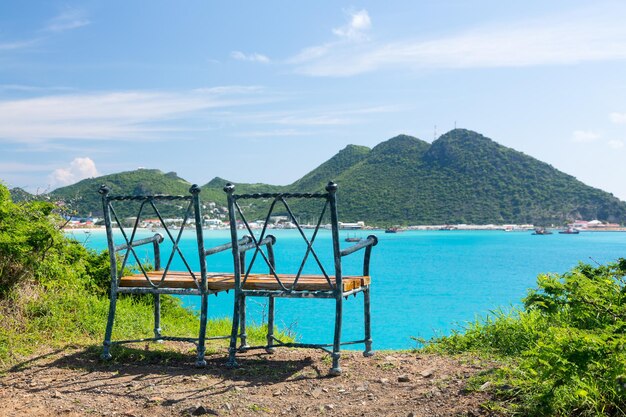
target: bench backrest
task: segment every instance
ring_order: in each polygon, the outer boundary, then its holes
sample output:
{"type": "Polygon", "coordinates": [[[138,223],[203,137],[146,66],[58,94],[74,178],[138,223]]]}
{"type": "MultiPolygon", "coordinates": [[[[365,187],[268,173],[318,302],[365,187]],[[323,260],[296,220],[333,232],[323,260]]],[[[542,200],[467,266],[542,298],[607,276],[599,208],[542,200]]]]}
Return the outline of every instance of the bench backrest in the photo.
{"type": "Polygon", "coordinates": [[[99,189],[102,199],[104,219],[111,265],[112,285],[116,285],[126,267],[131,267],[140,271],[148,282],[151,288],[157,288],[161,287],[175,259],[179,259],[196,282],[197,290],[203,291],[206,287],[206,265],[199,197],[200,189],[195,183],[189,190],[190,196],[152,195],[115,196],[110,194],[110,190],[105,184],[99,189]],[[179,246],[184,230],[194,223],[196,233],[200,271],[193,271],[187,258],[179,246]],[[170,210],[174,204],[183,206],[184,214],[180,225],[167,224],[163,214],[163,210],[170,210]],[[137,231],[145,222],[147,217],[152,217],[153,226],[163,231],[163,235],[158,233],[151,237],[137,240],[137,231]],[[151,265],[137,254],[136,247],[152,243],[154,251],[154,264],[151,265]],[[166,239],[173,245],[170,252],[164,257],[158,245],[166,239]],[[149,276],[148,271],[152,268],[162,272],[158,279],[149,276]],[[123,243],[115,245],[114,231],[118,231],[123,239],[123,243]],[[121,267],[118,269],[118,253],[121,253],[121,267]],[[123,217],[123,214],[133,213],[133,217],[127,218],[123,217]]]}
{"type": "Polygon", "coordinates": [[[228,197],[229,220],[234,254],[238,254],[237,242],[240,238],[239,234],[244,233],[250,236],[256,247],[247,266],[235,261],[235,275],[240,277],[243,283],[250,276],[256,261],[263,261],[282,289],[288,291],[295,287],[303,272],[308,261],[314,262],[328,283],[328,289],[341,288],[342,274],[341,259],[342,255],[339,242],[339,228],[336,197],[337,185],[330,181],[325,188],[326,193],[270,193],[234,194],[235,186],[229,183],[223,188],[228,197]],[[268,235],[268,230],[271,220],[278,212],[289,221],[284,222],[296,229],[306,245],[306,249],[297,271],[292,271],[296,274],[295,282],[288,285],[282,282],[271,254],[266,254],[260,244],[268,235]],[[333,261],[332,271],[325,268],[314,246],[320,230],[327,227],[331,228],[333,261]],[[266,206],[267,210],[260,230],[253,228],[242,203],[247,200],[254,200],[254,206],[266,206]],[[310,213],[311,203],[319,209],[313,225],[308,227],[312,229],[308,236],[299,220],[294,208],[299,206],[301,210],[305,205],[310,213]]]}

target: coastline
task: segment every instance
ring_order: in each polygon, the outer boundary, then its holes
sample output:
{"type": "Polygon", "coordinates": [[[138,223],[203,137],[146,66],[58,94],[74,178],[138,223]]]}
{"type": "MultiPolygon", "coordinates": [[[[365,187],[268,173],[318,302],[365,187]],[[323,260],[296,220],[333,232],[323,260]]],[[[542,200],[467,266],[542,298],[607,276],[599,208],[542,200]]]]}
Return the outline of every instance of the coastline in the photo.
{"type": "MultiPolygon", "coordinates": [[[[535,227],[531,225],[520,225],[519,227],[509,228],[510,225],[470,225],[464,224],[462,225],[417,225],[397,228],[397,232],[412,231],[482,231],[527,232],[532,232],[535,227]]],[[[82,232],[87,234],[93,232],[102,233],[106,232],[105,226],[93,226],[91,227],[65,227],[61,230],[68,235],[74,232],[82,232]]],[[[626,232],[626,227],[595,227],[593,228],[582,228],[578,229],[581,233],[588,232],[626,232]]],[[[385,227],[372,227],[368,226],[358,229],[350,228],[340,229],[340,231],[349,231],[353,232],[364,231],[376,231],[385,232],[385,227]]],[[[546,227],[545,229],[552,231],[557,231],[566,229],[566,227],[558,227],[546,227]]],[[[228,230],[228,227],[222,227],[218,228],[212,227],[210,228],[204,228],[204,230],[228,230]]],[[[154,229],[138,227],[137,230],[149,231],[154,229]]],[[[269,226],[267,230],[274,229],[269,226]]],[[[158,231],[163,229],[156,229],[158,231]]]]}

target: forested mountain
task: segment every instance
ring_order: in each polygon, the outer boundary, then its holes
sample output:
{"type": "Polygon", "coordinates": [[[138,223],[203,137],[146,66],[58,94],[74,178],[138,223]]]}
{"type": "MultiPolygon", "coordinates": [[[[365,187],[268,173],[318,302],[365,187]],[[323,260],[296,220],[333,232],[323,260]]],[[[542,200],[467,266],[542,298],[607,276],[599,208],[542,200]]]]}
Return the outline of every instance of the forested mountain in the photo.
{"type": "Polygon", "coordinates": [[[20,202],[29,201],[36,199],[36,196],[22,189],[22,188],[17,187],[10,190],[9,190],[12,201],[16,203],[20,202]]]}
{"type": "MultiPolygon", "coordinates": [[[[475,132],[462,129],[455,129],[443,135],[431,144],[411,136],[401,135],[388,140],[370,149],[363,146],[349,145],[327,161],[292,184],[285,186],[277,186],[262,184],[236,184],[238,193],[289,191],[321,191],[330,179],[340,184],[338,194],[340,217],[343,221],[363,220],[370,224],[386,225],[393,224],[519,223],[556,224],[575,219],[596,219],[622,223],[626,222],[626,204],[608,193],[589,186],[541,161],[499,144],[475,132]]],[[[146,194],[156,193],[186,195],[191,184],[173,173],[164,174],[160,171],[142,169],[82,181],[76,184],[50,192],[50,198],[69,201],[80,214],[101,213],[100,200],[97,191],[101,183],[109,184],[113,194],[146,194]]],[[[202,201],[225,205],[225,195],[222,189],[227,180],[217,177],[202,186],[202,201]]]]}
{"type": "MultiPolygon", "coordinates": [[[[102,204],[101,197],[98,191],[101,185],[105,184],[111,189],[111,195],[146,195],[155,194],[188,195],[191,183],[181,178],[174,172],[165,173],[155,169],[140,169],[136,170],[107,175],[95,178],[84,179],[75,184],[54,190],[48,195],[52,200],[65,202],[68,213],[84,216],[92,215],[102,217],[102,204]]],[[[122,216],[134,214],[129,212],[119,212],[122,216]]],[[[167,211],[163,214],[171,214],[171,211],[167,211]]]]}
{"type": "Polygon", "coordinates": [[[445,134],[430,145],[418,139],[405,136],[396,137],[375,147],[364,160],[337,176],[336,180],[341,186],[341,201],[342,215],[350,220],[367,219],[371,222],[395,221],[402,224],[484,223],[514,223],[557,224],[574,219],[598,219],[623,223],[626,219],[626,204],[608,193],[591,187],[541,161],[499,144],[477,133],[462,129],[456,129],[445,134]]]}

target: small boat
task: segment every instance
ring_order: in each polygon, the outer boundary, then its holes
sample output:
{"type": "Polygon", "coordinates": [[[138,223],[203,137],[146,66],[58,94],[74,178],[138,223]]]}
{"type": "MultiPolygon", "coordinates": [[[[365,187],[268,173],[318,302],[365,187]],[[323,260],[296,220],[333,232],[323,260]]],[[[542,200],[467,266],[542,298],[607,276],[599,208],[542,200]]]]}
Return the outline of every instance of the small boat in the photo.
{"type": "Polygon", "coordinates": [[[385,233],[396,233],[398,232],[398,228],[396,227],[390,227],[385,230],[385,233]]]}
{"type": "Polygon", "coordinates": [[[569,227],[565,230],[559,231],[559,234],[579,234],[580,232],[579,230],[572,227],[569,227]]]}
{"type": "Polygon", "coordinates": [[[534,233],[533,231],[532,235],[548,235],[552,234],[552,232],[542,227],[538,227],[540,228],[535,228],[534,233]]]}
{"type": "Polygon", "coordinates": [[[345,238],[346,243],[347,242],[357,242],[361,241],[361,238],[355,236],[351,237],[349,236],[345,238]]]}

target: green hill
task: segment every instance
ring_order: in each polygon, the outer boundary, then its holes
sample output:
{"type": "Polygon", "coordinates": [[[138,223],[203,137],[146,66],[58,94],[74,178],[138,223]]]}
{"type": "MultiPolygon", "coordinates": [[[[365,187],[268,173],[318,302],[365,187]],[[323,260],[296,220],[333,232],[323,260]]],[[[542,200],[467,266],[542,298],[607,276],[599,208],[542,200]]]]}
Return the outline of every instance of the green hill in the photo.
{"type": "MultiPolygon", "coordinates": [[[[102,217],[102,203],[98,190],[102,184],[106,184],[110,189],[112,195],[140,195],[157,194],[188,195],[191,183],[181,178],[174,172],[167,173],[154,169],[140,169],[133,171],[124,172],[93,178],[85,179],[75,184],[57,189],[51,192],[48,196],[54,201],[64,201],[69,211],[83,216],[92,215],[102,217]]],[[[129,212],[119,212],[121,216],[134,215],[129,212]]],[[[175,210],[167,210],[164,214],[171,215],[175,210]]]]}
{"type": "MultiPolygon", "coordinates": [[[[330,179],[339,183],[339,208],[342,221],[365,221],[370,224],[384,225],[399,224],[444,224],[533,223],[538,225],[557,224],[576,219],[597,219],[622,223],[626,222],[626,204],[608,193],[589,186],[541,161],[499,144],[475,132],[462,129],[455,129],[443,135],[431,144],[408,135],[400,135],[383,142],[371,149],[363,146],[349,145],[327,161],[288,186],[260,184],[236,184],[237,193],[293,191],[321,191],[330,179]]],[[[65,201],[81,215],[102,213],[97,189],[104,183],[110,186],[113,194],[173,194],[186,195],[191,184],[173,173],[142,169],[85,180],[50,193],[52,199],[65,201]]],[[[229,180],[216,177],[202,186],[202,202],[213,202],[224,207],[226,199],[222,188],[229,180]]],[[[245,208],[251,217],[262,217],[253,202],[245,208]]],[[[313,216],[306,204],[298,206],[305,218],[313,216]]]]}
{"type": "Polygon", "coordinates": [[[322,190],[329,180],[337,177],[344,172],[365,159],[371,150],[366,146],[349,145],[340,151],[333,157],[286,188],[291,191],[308,190],[315,191],[322,190]]]}
{"type": "Polygon", "coordinates": [[[400,224],[489,223],[514,223],[559,224],[567,220],[595,218],[613,222],[624,222],[626,218],[626,204],[608,193],[585,185],[573,177],[557,170],[549,165],[515,150],[503,146],[475,132],[456,128],[442,136],[430,145],[418,139],[405,136],[396,137],[375,147],[364,160],[345,171],[336,178],[341,187],[341,214],[347,221],[364,220],[377,223],[395,222],[400,224]]]}
{"type": "Polygon", "coordinates": [[[13,202],[17,203],[20,202],[31,201],[37,199],[37,196],[33,195],[21,188],[17,187],[9,190],[10,195],[13,202]]]}

